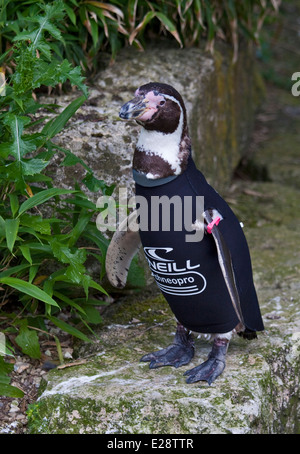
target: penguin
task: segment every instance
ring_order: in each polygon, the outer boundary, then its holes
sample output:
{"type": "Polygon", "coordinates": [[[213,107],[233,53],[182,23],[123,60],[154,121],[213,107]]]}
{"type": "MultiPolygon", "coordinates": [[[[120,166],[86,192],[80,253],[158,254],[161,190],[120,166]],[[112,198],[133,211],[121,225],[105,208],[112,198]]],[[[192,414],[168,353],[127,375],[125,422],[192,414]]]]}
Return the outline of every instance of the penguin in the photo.
{"type": "Polygon", "coordinates": [[[205,380],[210,386],[224,370],[229,342],[236,333],[247,339],[257,338],[256,333],[264,328],[252,274],[252,266],[248,245],[240,223],[228,204],[206,180],[204,176],[196,167],[192,157],[192,145],[188,129],[186,109],[182,97],[175,88],[165,83],[150,82],[137,89],[132,100],[125,103],[120,109],[119,116],[123,121],[136,121],[141,127],[133,157],[133,178],[135,182],[136,210],[122,223],[114,234],[107,251],[106,264],[107,277],[113,286],[120,288],[125,286],[130,262],[141,246],[155,281],[174,314],[177,324],[175,338],[171,345],[161,350],[145,354],[140,361],[148,362],[151,369],[166,366],[180,367],[188,364],[193,358],[195,349],[194,334],[209,336],[213,342],[207,361],[185,372],[187,384],[205,380]]]}

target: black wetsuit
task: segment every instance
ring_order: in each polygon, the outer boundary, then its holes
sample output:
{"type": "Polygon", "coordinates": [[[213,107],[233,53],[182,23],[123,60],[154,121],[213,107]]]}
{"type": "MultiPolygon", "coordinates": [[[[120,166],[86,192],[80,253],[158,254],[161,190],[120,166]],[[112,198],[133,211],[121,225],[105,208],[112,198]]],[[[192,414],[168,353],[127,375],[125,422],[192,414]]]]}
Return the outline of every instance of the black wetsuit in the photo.
{"type": "Polygon", "coordinates": [[[169,304],[178,321],[188,329],[203,333],[225,333],[235,328],[239,321],[233,307],[218,260],[216,246],[212,235],[205,233],[201,241],[186,241],[188,235],[196,234],[189,227],[195,220],[200,195],[204,197],[204,210],[216,209],[223,217],[218,226],[230,250],[245,324],[248,330],[259,331],[264,329],[253,281],[251,263],[248,247],[243,231],[238,220],[228,205],[208,183],[190,158],[187,168],[182,174],[173,179],[148,181],[144,178],[139,178],[136,172],[134,176],[136,181],[136,195],[145,197],[149,203],[146,212],[141,209],[142,204],[138,205],[143,216],[144,225],[140,226],[140,235],[145,254],[156,282],[169,304]],[[163,196],[172,197],[178,195],[183,202],[181,206],[174,198],[175,205],[170,204],[170,217],[168,213],[168,202],[161,208],[165,216],[159,216],[158,222],[156,209],[158,198],[163,196]],[[170,228],[162,223],[170,218],[170,228]],[[143,184],[154,184],[156,185],[148,187],[143,184]],[[151,210],[151,201],[155,202],[151,210]]]}

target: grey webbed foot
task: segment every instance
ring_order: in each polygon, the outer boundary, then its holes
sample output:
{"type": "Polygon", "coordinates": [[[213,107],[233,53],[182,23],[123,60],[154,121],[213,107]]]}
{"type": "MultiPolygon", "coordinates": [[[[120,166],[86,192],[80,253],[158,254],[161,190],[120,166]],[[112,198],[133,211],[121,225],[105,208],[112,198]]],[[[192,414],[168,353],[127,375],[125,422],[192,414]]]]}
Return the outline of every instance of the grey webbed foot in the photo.
{"type": "Polygon", "coordinates": [[[212,349],[209,355],[207,360],[198,366],[184,373],[188,376],[186,383],[193,383],[199,381],[207,381],[209,385],[222,373],[225,368],[226,363],[225,359],[228,346],[228,339],[215,338],[212,349]]]}
{"type": "Polygon", "coordinates": [[[173,366],[177,368],[184,365],[188,364],[192,359],[194,355],[194,343],[191,333],[190,335],[183,326],[178,324],[174,342],[173,344],[163,349],[156,352],[150,353],[143,356],[140,361],[146,362],[150,362],[149,368],[152,369],[161,367],[166,366],[173,366]]]}

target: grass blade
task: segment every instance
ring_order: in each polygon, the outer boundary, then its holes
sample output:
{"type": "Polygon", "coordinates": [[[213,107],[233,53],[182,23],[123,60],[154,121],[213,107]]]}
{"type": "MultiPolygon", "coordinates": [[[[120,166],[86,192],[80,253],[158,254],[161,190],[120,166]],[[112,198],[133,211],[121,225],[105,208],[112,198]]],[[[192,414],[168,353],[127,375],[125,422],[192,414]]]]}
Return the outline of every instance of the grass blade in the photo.
{"type": "Polygon", "coordinates": [[[42,130],[42,134],[46,135],[46,141],[52,138],[56,135],[63,129],[67,122],[84,102],[87,98],[84,94],[69,104],[53,121],[49,121],[42,130]]]}
{"type": "Polygon", "coordinates": [[[50,305],[58,307],[60,306],[45,292],[36,286],[20,279],[12,277],[0,277],[0,283],[8,285],[13,288],[32,297],[44,302],[50,305]]]}
{"type": "Polygon", "coordinates": [[[158,12],[156,12],[156,16],[167,30],[171,33],[180,45],[182,48],[183,46],[183,45],[177,30],[175,25],[173,23],[167,16],[162,13],[158,12]]]}
{"type": "Polygon", "coordinates": [[[9,384],[1,383],[0,384],[0,395],[3,396],[15,398],[21,398],[24,396],[24,392],[20,389],[16,387],[9,384]]]}
{"type": "Polygon", "coordinates": [[[59,328],[68,333],[86,342],[91,342],[91,341],[87,336],[77,329],[65,322],[53,316],[48,316],[48,319],[59,328]]]}
{"type": "Polygon", "coordinates": [[[76,192],[77,191],[57,188],[49,188],[51,189],[44,190],[38,193],[31,197],[23,203],[20,207],[18,217],[26,211],[27,211],[32,208],[43,203],[53,197],[60,195],[72,193],[76,192]]]}
{"type": "Polygon", "coordinates": [[[5,224],[5,229],[7,245],[8,249],[12,252],[17,235],[19,227],[19,219],[6,219],[5,224]]]}

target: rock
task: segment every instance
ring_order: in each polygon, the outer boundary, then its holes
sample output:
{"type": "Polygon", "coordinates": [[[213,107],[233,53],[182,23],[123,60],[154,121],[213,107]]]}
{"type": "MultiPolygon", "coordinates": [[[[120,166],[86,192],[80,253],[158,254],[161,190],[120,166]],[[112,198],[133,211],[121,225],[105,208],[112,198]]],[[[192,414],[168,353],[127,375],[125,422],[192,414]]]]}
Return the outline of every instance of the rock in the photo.
{"type": "MultiPolygon", "coordinates": [[[[211,387],[205,383],[190,385],[185,384],[184,371],[197,365],[205,359],[210,349],[209,343],[196,339],[196,355],[191,365],[178,369],[169,367],[149,371],[148,364],[138,362],[143,353],[167,346],[172,341],[176,325],[167,305],[161,296],[132,305],[132,301],[122,301],[106,315],[112,324],[101,328],[101,341],[94,343],[88,353],[95,355],[86,364],[65,370],[55,370],[48,374],[45,385],[36,405],[39,425],[34,430],[39,433],[84,433],[129,434],[138,433],[161,434],[238,433],[248,434],[259,433],[293,432],[296,424],[296,403],[288,399],[287,390],[292,394],[298,390],[299,366],[299,345],[300,333],[299,326],[289,326],[288,330],[271,322],[267,324],[267,332],[251,342],[236,338],[231,342],[225,371],[211,387]],[[140,325],[130,324],[133,314],[140,314],[140,325]]],[[[84,355],[84,348],[79,352],[84,355]]]]}
{"type": "Polygon", "coordinates": [[[30,367],[30,364],[21,362],[16,362],[14,365],[14,370],[19,374],[20,374],[30,367]]]}
{"type": "Polygon", "coordinates": [[[63,357],[66,359],[73,359],[72,353],[73,355],[73,349],[71,348],[66,348],[68,349],[64,349],[63,352],[63,357]]]}
{"type": "Polygon", "coordinates": [[[11,404],[10,408],[9,413],[15,413],[19,412],[19,406],[18,401],[13,401],[11,404]]]}

